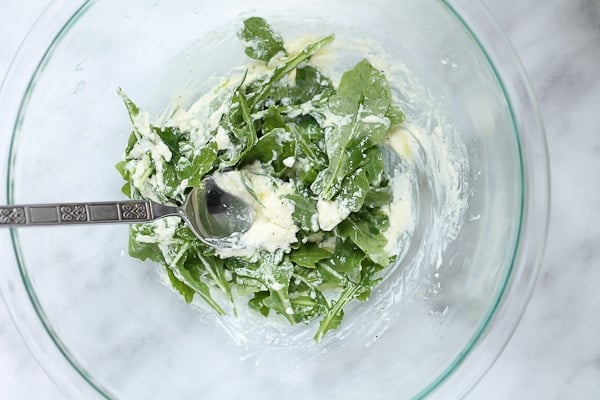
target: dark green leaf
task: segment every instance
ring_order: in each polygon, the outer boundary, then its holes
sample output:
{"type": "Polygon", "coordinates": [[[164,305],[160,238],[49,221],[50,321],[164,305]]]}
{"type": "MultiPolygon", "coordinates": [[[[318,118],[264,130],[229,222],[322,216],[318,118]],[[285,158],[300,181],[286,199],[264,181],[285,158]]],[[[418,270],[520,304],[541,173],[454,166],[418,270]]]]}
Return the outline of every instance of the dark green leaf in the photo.
{"type": "Polygon", "coordinates": [[[314,338],[316,342],[320,342],[325,334],[330,330],[338,328],[343,320],[344,314],[343,307],[345,304],[343,305],[334,309],[336,310],[327,312],[324,317],[320,322],[319,327],[316,334],[314,338]]]}
{"type": "Polygon", "coordinates": [[[246,42],[247,46],[245,50],[246,55],[254,59],[267,62],[274,56],[281,52],[286,55],[282,37],[274,32],[263,18],[257,17],[252,17],[245,20],[243,29],[240,33],[240,37],[246,42]]]}
{"type": "Polygon", "coordinates": [[[381,277],[377,277],[376,274],[384,268],[382,266],[374,263],[368,259],[363,260],[362,272],[361,281],[358,289],[355,296],[358,300],[362,301],[366,301],[370,297],[371,291],[382,279],[381,277]]]}
{"type": "Polygon", "coordinates": [[[157,243],[150,243],[139,240],[138,235],[153,235],[153,229],[151,224],[144,224],[142,225],[134,225],[130,226],[128,251],[129,255],[142,261],[149,260],[160,263],[164,263],[164,257],[157,243]]]}
{"type": "Polygon", "coordinates": [[[353,69],[343,74],[337,94],[329,98],[329,109],[337,118],[332,118],[325,132],[325,138],[329,165],[312,185],[313,192],[320,194],[325,199],[332,199],[341,189],[344,178],[356,170],[364,160],[367,150],[377,144],[389,130],[390,121],[385,115],[390,105],[390,96],[389,87],[384,75],[379,71],[372,67],[368,61],[362,60],[353,69]]]}
{"type": "Polygon", "coordinates": [[[337,197],[338,197],[345,208],[353,212],[358,212],[363,206],[365,198],[370,190],[369,181],[366,173],[364,169],[360,168],[343,179],[341,189],[337,197]]]}
{"type": "Polygon", "coordinates": [[[389,187],[388,186],[384,187],[378,188],[373,188],[369,191],[365,197],[364,201],[363,206],[369,208],[375,208],[384,206],[390,203],[392,199],[392,195],[389,187]]]}
{"type": "Polygon", "coordinates": [[[293,122],[295,123],[290,123],[290,129],[297,146],[297,152],[296,156],[299,161],[300,168],[296,168],[295,172],[297,177],[306,187],[310,186],[317,176],[319,172],[327,162],[327,155],[318,145],[324,141],[324,133],[322,129],[312,117],[304,117],[293,122]]]}
{"type": "Polygon", "coordinates": [[[317,101],[321,100],[326,101],[335,91],[332,83],[330,79],[322,74],[318,69],[310,65],[303,65],[296,68],[295,85],[289,90],[289,97],[293,105],[294,104],[300,104],[311,101],[317,101]]]}
{"type": "Polygon", "coordinates": [[[258,160],[265,164],[269,164],[272,166],[276,176],[280,176],[287,167],[283,162],[286,158],[295,156],[296,150],[296,144],[287,131],[282,128],[275,128],[266,134],[260,137],[256,145],[244,155],[243,159],[240,161],[240,165],[246,165],[258,160]]]}
{"type": "Polygon", "coordinates": [[[234,151],[221,157],[224,165],[231,166],[236,165],[245,155],[249,151],[254,147],[257,141],[257,134],[246,97],[239,89],[232,97],[232,106],[229,112],[225,117],[222,122],[223,127],[229,134],[230,139],[234,146],[234,151]]]}
{"type": "Polygon", "coordinates": [[[339,327],[344,314],[343,309],[348,303],[354,299],[358,299],[365,302],[370,295],[371,290],[376,284],[380,282],[380,278],[376,278],[375,275],[382,267],[368,262],[361,268],[361,277],[360,282],[349,284],[342,292],[338,299],[333,301],[328,307],[320,324],[314,339],[319,342],[328,331],[339,327]]]}
{"type": "Polygon", "coordinates": [[[209,287],[206,283],[202,281],[197,270],[196,271],[197,265],[190,265],[188,262],[186,266],[178,266],[176,267],[182,281],[190,287],[204,299],[206,303],[210,305],[219,315],[225,315],[225,312],[219,304],[212,298],[209,287]]]}
{"type": "Polygon", "coordinates": [[[134,146],[137,142],[137,136],[136,136],[134,131],[132,131],[129,136],[127,145],[125,149],[125,154],[128,155],[133,148],[134,146]]]}
{"type": "Polygon", "coordinates": [[[303,245],[297,249],[292,251],[289,255],[290,261],[300,266],[308,268],[316,268],[316,263],[324,259],[329,258],[333,255],[330,251],[320,247],[314,243],[308,243],[303,245]]]}
{"type": "Polygon", "coordinates": [[[215,142],[209,142],[206,146],[201,148],[198,154],[189,162],[187,158],[185,158],[178,163],[185,166],[178,173],[178,179],[181,180],[188,179],[187,185],[190,187],[199,187],[205,175],[213,169],[217,163],[218,148],[215,142]]]}
{"type": "Polygon", "coordinates": [[[127,109],[131,122],[134,123],[134,121],[135,117],[139,114],[140,110],[138,106],[129,98],[121,88],[117,88],[117,92],[122,99],[127,109]]]}
{"type": "Polygon", "coordinates": [[[378,146],[375,146],[370,148],[365,152],[363,161],[360,168],[364,170],[368,179],[369,184],[372,186],[377,186],[381,185],[384,180],[385,173],[384,166],[383,156],[381,150],[378,146]]]}
{"type": "Polygon", "coordinates": [[[318,230],[316,200],[310,198],[299,194],[286,195],[287,199],[291,200],[294,205],[294,210],[292,216],[295,224],[305,231],[314,231],[318,230]]]}
{"type": "Polygon", "coordinates": [[[263,117],[262,130],[264,135],[275,129],[289,131],[289,127],[281,114],[279,109],[275,106],[271,106],[266,112],[263,117]]]}
{"type": "Polygon", "coordinates": [[[265,99],[275,82],[277,82],[291,72],[303,62],[309,59],[322,48],[334,40],[334,36],[330,35],[318,41],[307,46],[298,54],[287,61],[284,65],[277,67],[266,82],[262,86],[253,99],[250,108],[254,110],[258,103],[265,99]]]}
{"type": "Polygon", "coordinates": [[[390,256],[385,252],[384,248],[387,244],[387,240],[382,233],[388,227],[389,223],[386,215],[382,212],[375,210],[365,210],[356,214],[352,214],[345,220],[340,223],[336,228],[338,234],[351,240],[372,260],[376,263],[386,266],[390,263],[390,256]]]}
{"type": "Polygon", "coordinates": [[[323,263],[344,276],[348,281],[356,283],[360,281],[361,265],[362,260],[365,258],[365,254],[349,240],[344,241],[338,240],[335,250],[332,256],[323,262],[323,263]]]}
{"type": "Polygon", "coordinates": [[[259,312],[264,316],[268,316],[270,312],[270,308],[264,305],[264,300],[270,296],[270,293],[267,291],[262,291],[254,293],[254,295],[248,302],[249,307],[259,312]]]}
{"type": "Polygon", "coordinates": [[[152,130],[158,135],[164,144],[168,147],[171,152],[173,157],[177,158],[180,153],[180,147],[179,145],[180,139],[178,130],[176,128],[168,127],[160,127],[152,126],[152,130]]]}
{"type": "Polygon", "coordinates": [[[176,277],[170,268],[166,268],[167,273],[171,284],[184,298],[187,303],[191,303],[192,300],[195,293],[194,289],[191,288],[183,282],[176,277]]]}
{"type": "Polygon", "coordinates": [[[392,126],[396,126],[399,125],[405,121],[405,115],[401,110],[400,108],[394,105],[390,105],[386,113],[386,117],[390,118],[391,124],[392,126]]]}

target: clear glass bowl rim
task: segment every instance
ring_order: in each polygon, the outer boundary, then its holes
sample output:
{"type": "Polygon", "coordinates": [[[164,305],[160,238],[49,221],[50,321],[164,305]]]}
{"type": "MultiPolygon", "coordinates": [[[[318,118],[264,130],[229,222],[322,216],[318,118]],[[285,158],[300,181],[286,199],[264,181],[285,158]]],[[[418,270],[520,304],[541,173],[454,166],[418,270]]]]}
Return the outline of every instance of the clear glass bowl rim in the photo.
{"type": "MultiPolygon", "coordinates": [[[[542,121],[524,71],[510,43],[480,3],[469,0],[440,0],[441,4],[458,20],[485,56],[505,95],[513,118],[515,133],[520,146],[523,190],[521,224],[512,265],[508,268],[504,286],[480,327],[464,350],[442,374],[421,391],[417,398],[461,398],[476,384],[499,356],[515,330],[531,295],[540,266],[547,235],[550,204],[550,176],[547,146],[542,121]],[[531,112],[515,113],[516,105],[531,112]]],[[[58,387],[70,398],[112,398],[108,391],[97,383],[73,358],[53,330],[28,282],[27,272],[21,259],[17,231],[11,228],[10,237],[18,268],[12,263],[4,263],[4,278],[0,278],[0,291],[15,325],[34,356],[58,387]],[[22,286],[13,283],[22,281],[22,286]]],[[[0,139],[1,148],[8,149],[8,163],[3,166],[1,177],[5,181],[7,205],[12,203],[11,168],[14,162],[15,133],[20,122],[21,111],[37,74],[43,67],[54,46],[94,1],[90,0],[62,0],[50,4],[36,22],[19,49],[0,89],[0,103],[7,116],[0,124],[2,131],[12,132],[9,138],[0,139]]],[[[2,244],[10,241],[6,234],[2,244]]]]}

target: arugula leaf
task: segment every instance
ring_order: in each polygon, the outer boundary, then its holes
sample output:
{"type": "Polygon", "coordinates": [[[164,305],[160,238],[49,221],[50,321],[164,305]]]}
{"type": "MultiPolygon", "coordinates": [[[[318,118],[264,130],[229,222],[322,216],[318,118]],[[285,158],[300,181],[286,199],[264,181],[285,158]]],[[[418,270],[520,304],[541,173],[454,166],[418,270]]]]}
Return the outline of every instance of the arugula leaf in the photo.
{"type": "Polygon", "coordinates": [[[283,40],[279,34],[274,33],[264,18],[256,17],[252,17],[244,20],[244,27],[238,36],[246,42],[247,46],[245,50],[245,54],[254,59],[266,62],[268,62],[276,55],[281,52],[285,55],[287,55],[284,48],[283,40]]]}
{"type": "Polygon", "coordinates": [[[301,65],[296,68],[295,81],[295,85],[289,91],[289,96],[291,104],[302,104],[311,101],[318,103],[321,101],[325,101],[336,92],[330,79],[324,75],[316,68],[310,65],[301,65]]]}
{"type": "Polygon", "coordinates": [[[289,259],[295,264],[307,268],[316,268],[316,264],[320,261],[327,258],[332,257],[332,253],[330,251],[323,248],[314,243],[308,243],[303,245],[299,248],[292,251],[289,255],[289,259]]]}
{"type": "Polygon", "coordinates": [[[254,110],[257,106],[267,95],[273,86],[275,82],[277,82],[287,75],[302,63],[307,60],[325,46],[334,40],[334,36],[330,35],[314,43],[308,45],[298,54],[290,59],[284,64],[276,68],[253,99],[251,103],[251,109],[254,110]]]}
{"type": "Polygon", "coordinates": [[[131,123],[135,125],[135,120],[134,122],[135,117],[139,114],[140,110],[138,106],[126,95],[123,89],[119,87],[117,90],[118,95],[121,97],[125,105],[129,115],[131,123]]]}
{"type": "Polygon", "coordinates": [[[204,252],[196,250],[196,254],[195,255],[197,259],[203,266],[211,282],[215,283],[228,297],[233,305],[234,304],[231,286],[225,275],[224,263],[222,259],[209,255],[204,252]]]}
{"type": "Polygon", "coordinates": [[[170,127],[160,127],[152,126],[152,130],[159,136],[162,141],[168,148],[174,157],[179,156],[180,150],[179,151],[180,146],[179,143],[180,141],[179,132],[176,128],[170,127]]]}
{"type": "Polygon", "coordinates": [[[327,332],[340,326],[344,316],[343,307],[350,301],[341,302],[342,296],[333,308],[325,313],[324,317],[320,323],[317,332],[314,337],[314,338],[317,343],[321,341],[323,337],[327,332]]]}
{"type": "Polygon", "coordinates": [[[306,231],[314,231],[318,230],[317,215],[317,209],[316,207],[317,201],[308,197],[303,196],[299,194],[291,194],[291,195],[284,196],[294,204],[294,210],[292,216],[295,223],[302,229],[306,231]]]}
{"type": "Polygon", "coordinates": [[[128,170],[127,171],[127,166],[128,160],[124,160],[119,162],[115,165],[115,167],[119,173],[126,182],[121,188],[121,192],[126,196],[129,198],[132,198],[132,190],[130,182],[129,184],[130,178],[130,174],[128,170]]]}
{"type": "Polygon", "coordinates": [[[363,156],[369,148],[379,143],[390,127],[390,121],[386,114],[390,106],[390,94],[389,87],[384,75],[373,67],[368,61],[362,60],[353,69],[343,74],[337,94],[329,98],[328,108],[332,115],[326,122],[325,139],[329,164],[327,169],[323,170],[311,188],[323,198],[330,200],[341,190],[343,179],[357,169],[364,160],[363,156]]]}
{"type": "Polygon", "coordinates": [[[290,301],[294,310],[295,315],[301,320],[307,321],[311,320],[315,317],[322,314],[326,308],[325,303],[327,302],[318,297],[313,298],[309,295],[296,295],[298,296],[290,297],[290,301]]]}
{"type": "Polygon", "coordinates": [[[313,183],[322,167],[321,166],[327,164],[327,155],[321,148],[319,144],[324,141],[324,132],[315,120],[311,117],[302,117],[304,118],[295,119],[294,122],[289,124],[291,133],[296,143],[297,148],[297,152],[296,156],[299,161],[300,168],[295,169],[296,178],[305,186],[308,187],[313,183]]]}
{"type": "Polygon", "coordinates": [[[221,160],[225,166],[234,166],[243,158],[245,154],[251,150],[258,140],[256,131],[246,96],[238,89],[232,97],[232,105],[229,112],[224,117],[221,122],[222,128],[229,133],[230,140],[234,144],[234,148],[227,154],[221,156],[221,160]]]}
{"type": "Polygon", "coordinates": [[[190,162],[188,157],[182,157],[179,161],[179,168],[177,176],[178,180],[181,181],[188,179],[187,187],[199,187],[205,175],[213,169],[217,162],[218,147],[215,142],[209,142],[205,147],[201,148],[199,152],[190,162]]]}
{"type": "Polygon", "coordinates": [[[289,132],[289,127],[281,114],[279,109],[275,106],[270,106],[267,110],[264,115],[263,119],[262,128],[262,133],[267,134],[272,131],[276,129],[282,129],[289,132]]]}
{"type": "Polygon", "coordinates": [[[181,280],[187,285],[193,289],[196,293],[202,297],[204,301],[208,304],[220,315],[224,315],[226,314],[222,307],[212,298],[209,286],[200,279],[198,271],[196,270],[197,266],[186,263],[186,266],[178,265],[176,266],[176,270],[181,277],[181,280]]]}
{"type": "Polygon", "coordinates": [[[355,298],[361,301],[366,301],[370,296],[372,290],[380,281],[381,283],[382,278],[376,276],[378,272],[382,270],[385,267],[375,263],[368,259],[364,259],[363,261],[361,273],[361,280],[360,285],[357,291],[356,290],[355,298]]]}
{"type": "Polygon", "coordinates": [[[328,331],[339,327],[344,315],[343,309],[348,303],[354,299],[364,301],[369,297],[371,290],[381,279],[374,276],[381,268],[374,263],[368,263],[361,269],[361,277],[359,282],[348,285],[343,291],[337,300],[332,302],[327,305],[327,310],[324,314],[324,316],[320,323],[315,337],[315,341],[319,342],[328,331]]]}
{"type": "Polygon", "coordinates": [[[264,305],[264,300],[270,296],[270,293],[267,291],[262,291],[254,293],[254,295],[248,302],[249,307],[259,312],[264,316],[268,316],[270,312],[270,308],[264,305]]]}
{"type": "Polygon", "coordinates": [[[358,212],[363,207],[364,201],[370,189],[369,180],[364,169],[359,168],[350,175],[344,178],[338,197],[345,208],[346,208],[353,212],[358,212]]]}
{"type": "Polygon", "coordinates": [[[131,225],[130,227],[128,247],[128,252],[131,257],[144,261],[148,259],[155,262],[161,263],[165,263],[163,254],[157,243],[143,241],[138,235],[150,236],[154,234],[154,227],[150,224],[142,224],[140,225],[131,225]]]}
{"type": "Polygon", "coordinates": [[[166,268],[169,280],[171,284],[184,298],[184,299],[188,304],[192,302],[195,292],[194,290],[176,277],[170,268],[166,268]]]}
{"type": "Polygon", "coordinates": [[[121,192],[130,199],[133,198],[132,192],[132,188],[130,183],[125,183],[121,188],[121,192]]]}
{"type": "Polygon", "coordinates": [[[399,125],[405,121],[406,119],[405,115],[398,106],[391,104],[387,112],[386,111],[386,116],[390,119],[392,127],[393,126],[395,126],[399,125]]]}
{"type": "Polygon", "coordinates": [[[256,263],[253,263],[245,259],[236,257],[224,259],[225,270],[231,271],[233,282],[239,295],[245,296],[250,294],[254,294],[260,291],[267,291],[267,288],[262,281],[255,278],[256,273],[248,273],[248,270],[256,269],[260,266],[256,263]]]}
{"type": "Polygon", "coordinates": [[[336,232],[342,237],[348,238],[372,260],[376,263],[387,266],[390,262],[390,257],[384,249],[388,241],[382,233],[389,225],[389,221],[386,214],[379,210],[367,210],[352,214],[345,220],[340,223],[336,228],[336,232]]]}
{"type": "Polygon", "coordinates": [[[325,281],[318,269],[311,268],[307,268],[297,265],[294,268],[293,276],[294,280],[299,282],[309,288],[316,295],[315,298],[317,298],[322,295],[318,288],[325,281]]]}
{"type": "MultiPolygon", "coordinates": [[[[165,163],[166,164],[162,164],[162,174],[165,185],[165,189],[163,194],[159,197],[165,199],[165,202],[171,201],[175,201],[175,193],[176,189],[180,182],[176,168],[174,165],[165,163]]],[[[156,163],[156,159],[152,161],[156,163]]]]}
{"type": "Polygon", "coordinates": [[[276,128],[261,137],[253,148],[246,153],[238,165],[243,165],[250,164],[256,160],[260,161],[264,164],[272,164],[276,176],[280,176],[287,168],[284,162],[285,158],[294,156],[296,152],[296,144],[285,129],[281,128],[276,128]]]}
{"type": "Polygon", "coordinates": [[[385,205],[389,204],[392,199],[392,195],[389,186],[384,187],[376,188],[371,188],[367,193],[364,199],[363,206],[369,208],[374,208],[381,207],[385,205]]]}
{"type": "Polygon", "coordinates": [[[365,153],[363,162],[360,167],[364,170],[368,179],[370,185],[375,187],[384,184],[386,174],[384,168],[384,164],[382,151],[377,145],[368,149],[365,153]]]}
{"type": "Polygon", "coordinates": [[[130,134],[125,150],[125,154],[126,154],[130,153],[134,146],[137,142],[138,139],[135,131],[132,131],[130,134]]]}
{"type": "Polygon", "coordinates": [[[240,267],[235,269],[235,273],[239,276],[244,276],[261,282],[269,290],[269,296],[261,300],[263,305],[283,316],[292,324],[297,322],[289,297],[289,287],[294,268],[292,263],[283,259],[283,254],[280,250],[274,253],[261,252],[258,262],[248,262],[245,266],[243,262],[240,267]]]}
{"type": "Polygon", "coordinates": [[[365,258],[365,254],[350,240],[342,241],[343,240],[338,240],[333,256],[327,260],[327,264],[336,271],[344,274],[348,281],[355,283],[360,281],[361,267],[361,261],[365,258]]]}

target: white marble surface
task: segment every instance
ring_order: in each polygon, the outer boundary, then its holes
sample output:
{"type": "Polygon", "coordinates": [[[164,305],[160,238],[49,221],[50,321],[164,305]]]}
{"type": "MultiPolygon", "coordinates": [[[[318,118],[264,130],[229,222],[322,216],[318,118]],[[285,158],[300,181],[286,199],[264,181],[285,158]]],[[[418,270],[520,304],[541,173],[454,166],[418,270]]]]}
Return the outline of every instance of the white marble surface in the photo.
{"type": "MultiPolygon", "coordinates": [[[[540,276],[528,308],[514,336],[496,363],[469,396],[468,400],[487,399],[600,399],[600,293],[597,289],[600,277],[600,188],[598,175],[600,167],[600,1],[596,0],[515,0],[503,1],[483,0],[485,4],[512,41],[522,60],[540,104],[547,131],[552,169],[552,212],[548,245],[540,276]]],[[[4,307],[0,304],[0,399],[65,399],[38,365],[20,338],[4,307]]],[[[0,0],[0,77],[4,73],[19,43],[49,0],[0,0]]]]}

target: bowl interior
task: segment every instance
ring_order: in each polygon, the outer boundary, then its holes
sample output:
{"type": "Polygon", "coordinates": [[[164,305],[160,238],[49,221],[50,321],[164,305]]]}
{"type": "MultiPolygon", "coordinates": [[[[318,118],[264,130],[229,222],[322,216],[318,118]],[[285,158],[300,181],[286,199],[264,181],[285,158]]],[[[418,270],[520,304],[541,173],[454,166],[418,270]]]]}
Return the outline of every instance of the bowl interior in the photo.
{"type": "MultiPolygon", "coordinates": [[[[128,258],[126,225],[23,229],[12,235],[24,282],[46,329],[72,365],[101,395],[112,398],[236,398],[253,392],[270,397],[351,399],[369,396],[407,398],[426,394],[454,370],[485,329],[509,278],[521,220],[523,188],[519,143],[511,111],[499,79],[480,44],[453,11],[441,2],[404,1],[260,1],[248,2],[156,1],[108,1],[86,3],[57,36],[32,79],[14,129],[9,179],[9,200],[18,203],[120,199],[121,178],[113,167],[120,160],[131,128],[116,89],[121,86],[141,106],[158,115],[175,102],[187,103],[211,87],[217,78],[248,62],[235,35],[244,16],[262,15],[284,36],[336,34],[342,56],[331,67],[333,74],[364,56],[376,60],[384,53],[396,91],[424,138],[445,133],[441,142],[461,150],[462,163],[451,164],[434,179],[446,179],[453,191],[436,193],[434,180],[423,179],[418,188],[420,199],[419,220],[411,250],[375,292],[370,302],[354,304],[348,311],[346,329],[321,344],[312,343],[307,326],[265,331],[259,318],[217,319],[206,308],[188,306],[158,278],[157,267],[128,258]],[[447,213],[454,192],[464,201],[459,216],[447,213]]],[[[434,168],[438,159],[427,159],[423,169],[434,168]]]]}

